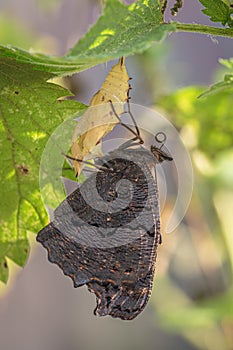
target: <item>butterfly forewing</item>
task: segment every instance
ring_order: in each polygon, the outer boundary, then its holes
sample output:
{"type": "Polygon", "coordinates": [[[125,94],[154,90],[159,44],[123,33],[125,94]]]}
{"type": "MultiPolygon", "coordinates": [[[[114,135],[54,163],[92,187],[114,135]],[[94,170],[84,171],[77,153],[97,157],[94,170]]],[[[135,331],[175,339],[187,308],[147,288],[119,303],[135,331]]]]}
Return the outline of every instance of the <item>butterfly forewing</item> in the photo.
{"type": "Polygon", "coordinates": [[[134,319],[144,308],[150,296],[153,280],[158,243],[161,241],[158,193],[157,181],[148,165],[156,161],[151,152],[140,147],[133,150],[117,149],[101,159],[104,169],[93,174],[76,190],[63,201],[55,211],[54,220],[37,234],[37,239],[48,251],[49,260],[59,265],[65,274],[71,277],[76,287],[86,284],[89,290],[95,293],[97,300],[95,314],[100,316],[109,315],[126,320],[134,319]]]}

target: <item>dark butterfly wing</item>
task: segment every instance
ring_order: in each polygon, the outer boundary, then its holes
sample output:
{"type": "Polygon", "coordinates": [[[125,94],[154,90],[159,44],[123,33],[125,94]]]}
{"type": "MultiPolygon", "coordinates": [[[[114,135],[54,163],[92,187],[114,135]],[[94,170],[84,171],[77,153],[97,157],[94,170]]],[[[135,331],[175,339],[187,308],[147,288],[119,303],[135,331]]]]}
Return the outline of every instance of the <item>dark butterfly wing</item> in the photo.
{"type": "Polygon", "coordinates": [[[90,291],[95,293],[97,297],[97,306],[94,313],[99,316],[111,315],[113,317],[117,317],[126,320],[131,320],[141,313],[148,301],[151,294],[155,267],[156,251],[158,243],[154,241],[155,245],[149,249],[148,244],[152,244],[152,242],[148,242],[143,241],[134,242],[134,247],[141,244],[140,251],[142,255],[140,260],[137,263],[137,270],[134,268],[125,269],[122,274],[121,283],[118,285],[110,283],[113,281],[93,281],[87,284],[90,291]],[[152,259],[151,254],[152,250],[155,254],[152,259]],[[139,276],[140,270],[142,273],[140,277],[139,276]]]}
{"type": "Polygon", "coordinates": [[[154,272],[154,265],[145,276],[139,279],[133,283],[126,283],[119,286],[115,286],[110,283],[106,284],[102,284],[94,281],[87,284],[89,290],[97,295],[97,306],[94,313],[99,316],[111,315],[112,317],[116,317],[120,318],[124,320],[132,320],[143,310],[146,305],[151,294],[152,285],[154,272]]]}
{"type": "Polygon", "coordinates": [[[124,150],[124,159],[120,158],[118,152],[117,157],[110,164],[109,170],[100,172],[100,179],[92,175],[55,210],[55,220],[48,225],[38,233],[37,238],[48,251],[49,260],[61,267],[64,273],[72,278],[76,287],[86,284],[89,290],[95,293],[97,300],[97,306],[94,313],[100,316],[109,315],[126,320],[134,319],[145,306],[151,294],[155,264],[157,247],[160,241],[160,227],[157,184],[145,163],[142,167],[135,167],[134,163],[127,159],[124,150]],[[119,190],[116,186],[120,179],[128,179],[135,184],[133,189],[127,190],[130,197],[129,205],[122,211],[111,211],[110,203],[112,199],[116,199],[119,190]],[[94,183],[106,205],[106,211],[101,213],[86,202],[88,196],[93,194],[92,188],[94,183]],[[144,208],[143,216],[139,216],[144,208]],[[105,246],[106,241],[111,243],[105,246]],[[142,176],[146,173],[147,178],[142,176]]]}

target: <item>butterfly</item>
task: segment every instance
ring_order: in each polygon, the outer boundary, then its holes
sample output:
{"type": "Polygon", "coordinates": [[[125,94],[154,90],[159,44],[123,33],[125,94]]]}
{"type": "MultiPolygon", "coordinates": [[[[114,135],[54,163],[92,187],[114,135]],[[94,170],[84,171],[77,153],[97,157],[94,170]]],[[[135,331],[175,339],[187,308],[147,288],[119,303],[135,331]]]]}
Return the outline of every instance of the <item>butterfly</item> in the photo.
{"type": "Polygon", "coordinates": [[[152,145],[149,151],[144,146],[140,131],[133,117],[128,102],[128,112],[134,122],[135,130],[130,128],[120,120],[110,100],[112,110],[121,124],[133,133],[134,137],[102,157],[95,160],[94,166],[96,170],[73,192],[61,203],[55,211],[53,220],[37,234],[37,240],[47,249],[49,261],[56,264],[63,270],[64,274],[72,278],[75,287],[86,285],[89,291],[95,293],[97,304],[93,314],[100,316],[108,315],[125,320],[132,320],[144,309],[151,295],[158,246],[161,242],[159,200],[159,196],[156,175],[156,165],[164,161],[169,161],[173,159],[162,149],[167,137],[163,132],[156,133],[155,140],[160,143],[161,147],[152,145]]]}

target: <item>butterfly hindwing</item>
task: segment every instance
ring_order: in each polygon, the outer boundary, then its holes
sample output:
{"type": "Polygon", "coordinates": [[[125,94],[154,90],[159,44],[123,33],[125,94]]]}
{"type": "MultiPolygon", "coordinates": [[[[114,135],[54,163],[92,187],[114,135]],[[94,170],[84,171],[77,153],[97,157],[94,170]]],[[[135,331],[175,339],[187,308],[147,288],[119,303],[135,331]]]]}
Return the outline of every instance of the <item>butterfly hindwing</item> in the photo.
{"type": "Polygon", "coordinates": [[[157,250],[160,239],[160,228],[157,181],[152,175],[147,163],[151,159],[150,152],[139,153],[135,150],[127,152],[115,150],[110,156],[103,159],[103,163],[108,163],[106,170],[92,175],[76,190],[63,201],[56,210],[54,220],[37,234],[37,239],[48,251],[49,260],[59,266],[65,274],[72,277],[75,288],[86,284],[89,290],[95,293],[97,300],[95,314],[100,316],[109,315],[127,320],[133,319],[143,310],[150,296],[153,280],[157,250]],[[119,189],[122,196],[127,194],[129,203],[123,210],[114,211],[111,206],[115,199],[119,199],[118,205],[123,205],[118,195],[119,189]],[[98,209],[98,203],[92,203],[91,208],[87,201],[94,201],[92,189],[93,185],[103,201],[103,213],[98,209]],[[123,179],[134,183],[129,189],[125,189],[127,182],[123,183],[122,187],[118,187],[117,183],[123,179]],[[135,167],[134,156],[137,160],[135,167]]]}

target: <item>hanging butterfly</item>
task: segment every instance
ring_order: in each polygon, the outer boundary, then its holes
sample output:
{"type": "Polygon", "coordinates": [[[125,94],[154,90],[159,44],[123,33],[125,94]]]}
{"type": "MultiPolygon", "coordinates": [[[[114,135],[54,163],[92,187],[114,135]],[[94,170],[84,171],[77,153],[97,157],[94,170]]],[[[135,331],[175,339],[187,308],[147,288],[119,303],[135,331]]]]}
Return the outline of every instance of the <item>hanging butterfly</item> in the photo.
{"type": "MultiPolygon", "coordinates": [[[[115,150],[95,161],[94,165],[96,172],[91,175],[71,194],[61,203],[55,211],[53,221],[40,231],[37,236],[37,240],[48,250],[48,257],[50,262],[55,263],[63,270],[64,274],[72,278],[75,287],[87,285],[89,291],[95,293],[97,304],[94,314],[100,316],[110,315],[125,320],[131,320],[141,313],[146,305],[151,294],[158,245],[161,243],[159,199],[155,168],[157,164],[166,160],[171,162],[172,158],[162,149],[167,137],[162,131],[155,136],[156,141],[161,143],[161,148],[152,145],[150,151],[143,147],[143,141],[138,127],[130,110],[130,106],[128,102],[128,113],[131,117],[135,126],[134,130],[122,122],[114,108],[114,104],[110,101],[112,112],[122,125],[134,134],[134,138],[124,143],[115,150]]],[[[66,156],[74,161],[81,161],[70,156],[66,156]]]]}

